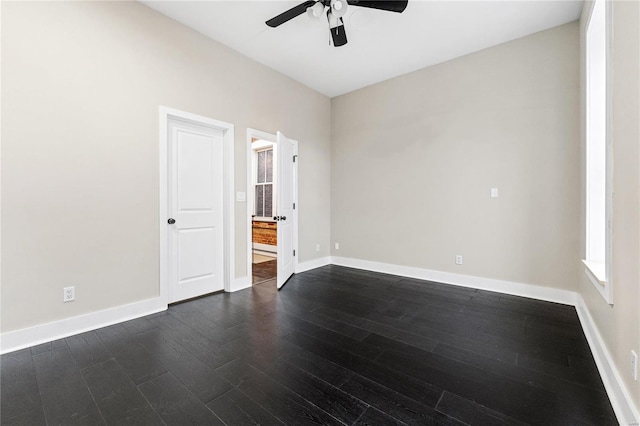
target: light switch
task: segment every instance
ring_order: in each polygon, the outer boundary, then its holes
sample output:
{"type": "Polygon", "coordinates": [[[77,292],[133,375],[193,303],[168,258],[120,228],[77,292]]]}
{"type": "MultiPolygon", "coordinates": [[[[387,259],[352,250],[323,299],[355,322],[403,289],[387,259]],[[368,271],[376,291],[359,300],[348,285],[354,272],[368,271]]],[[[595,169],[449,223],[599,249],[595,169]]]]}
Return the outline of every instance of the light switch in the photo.
{"type": "Polygon", "coordinates": [[[245,202],[246,200],[246,193],[244,192],[237,192],[237,194],[236,198],[237,202],[245,202]]]}
{"type": "Polygon", "coordinates": [[[491,188],[491,198],[498,198],[499,194],[498,188],[491,188]]]}

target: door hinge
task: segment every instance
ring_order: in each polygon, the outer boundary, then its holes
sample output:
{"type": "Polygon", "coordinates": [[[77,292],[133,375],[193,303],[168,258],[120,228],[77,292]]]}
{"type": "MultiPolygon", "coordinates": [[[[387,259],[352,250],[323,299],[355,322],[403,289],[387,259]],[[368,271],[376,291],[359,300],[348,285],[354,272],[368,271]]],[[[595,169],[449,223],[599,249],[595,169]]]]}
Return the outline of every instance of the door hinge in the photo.
{"type": "Polygon", "coordinates": [[[293,157],[293,161],[295,164],[298,155],[294,155],[293,157]]]}
{"type": "Polygon", "coordinates": [[[296,254],[296,252],[294,249],[293,251],[293,256],[297,255],[296,254]]]}
{"type": "Polygon", "coordinates": [[[293,203],[293,209],[296,209],[296,203],[293,203]]]}

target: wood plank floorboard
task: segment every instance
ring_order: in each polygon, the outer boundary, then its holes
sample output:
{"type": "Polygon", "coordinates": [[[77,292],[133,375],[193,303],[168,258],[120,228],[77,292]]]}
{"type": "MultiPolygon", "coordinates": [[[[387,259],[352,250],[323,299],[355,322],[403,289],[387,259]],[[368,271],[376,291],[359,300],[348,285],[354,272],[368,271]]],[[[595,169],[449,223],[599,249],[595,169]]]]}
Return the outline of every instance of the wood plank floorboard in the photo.
{"type": "Polygon", "coordinates": [[[574,307],[503,294],[335,266],[327,266],[293,276],[280,292],[270,281],[232,294],[218,294],[171,306],[167,311],[4,355],[0,358],[1,425],[118,425],[129,424],[152,425],[469,425],[613,425],[617,423],[574,307]]]}
{"type": "Polygon", "coordinates": [[[275,259],[259,263],[254,263],[252,266],[252,274],[253,276],[252,281],[253,285],[274,279],[277,275],[277,260],[275,259]]]}

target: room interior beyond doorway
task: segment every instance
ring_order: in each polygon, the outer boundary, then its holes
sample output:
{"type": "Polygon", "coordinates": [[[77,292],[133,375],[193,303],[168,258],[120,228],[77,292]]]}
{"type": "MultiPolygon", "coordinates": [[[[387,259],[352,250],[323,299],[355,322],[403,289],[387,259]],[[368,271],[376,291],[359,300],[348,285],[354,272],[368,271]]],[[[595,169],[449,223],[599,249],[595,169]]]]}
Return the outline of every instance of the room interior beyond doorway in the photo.
{"type": "Polygon", "coordinates": [[[276,179],[277,149],[275,143],[259,138],[251,138],[251,146],[252,194],[251,199],[253,203],[251,226],[251,247],[252,285],[267,283],[271,281],[275,282],[277,275],[277,223],[274,218],[277,202],[276,179]]]}

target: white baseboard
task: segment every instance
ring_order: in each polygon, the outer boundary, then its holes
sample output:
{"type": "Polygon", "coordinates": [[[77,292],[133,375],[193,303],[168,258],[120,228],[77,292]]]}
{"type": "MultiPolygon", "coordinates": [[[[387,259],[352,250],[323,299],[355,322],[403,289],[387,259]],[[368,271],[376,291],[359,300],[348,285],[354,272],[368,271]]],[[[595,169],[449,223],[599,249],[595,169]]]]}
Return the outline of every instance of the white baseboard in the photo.
{"type": "Polygon", "coordinates": [[[65,319],[18,330],[4,333],[0,337],[0,353],[3,354],[74,335],[159,312],[167,309],[167,303],[162,297],[155,298],[89,313],[65,319]]]}
{"type": "MultiPolygon", "coordinates": [[[[0,335],[0,355],[48,342],[130,320],[166,310],[167,306],[166,301],[159,297],[116,307],[102,310],[14,331],[4,333],[0,335]]],[[[248,276],[235,279],[230,291],[236,291],[251,287],[251,281],[248,276]]]]}
{"type": "Polygon", "coordinates": [[[635,407],[630,393],[626,388],[619,372],[615,365],[611,356],[581,295],[577,295],[576,309],[584,332],[590,347],[604,385],[619,423],[622,425],[638,425],[640,422],[640,414],[635,407]]]}
{"type": "Polygon", "coordinates": [[[247,277],[236,278],[233,284],[231,285],[230,292],[233,292],[241,290],[248,288],[252,286],[252,282],[251,278],[247,276],[247,277]]]}
{"type": "Polygon", "coordinates": [[[466,287],[480,289],[564,304],[575,305],[576,301],[576,292],[547,287],[480,277],[431,270],[356,259],[339,257],[331,257],[331,263],[336,265],[413,278],[466,287]]]}
{"type": "Polygon", "coordinates": [[[277,253],[277,246],[275,245],[271,245],[260,243],[252,243],[252,247],[254,250],[258,250],[266,252],[275,253],[277,253]]]}
{"type": "Polygon", "coordinates": [[[575,306],[584,332],[595,360],[599,372],[617,418],[621,425],[640,425],[640,416],[635,406],[630,393],[626,388],[608,350],[597,329],[581,295],[575,292],[533,285],[430,270],[341,257],[331,257],[331,263],[336,265],[413,278],[497,292],[575,306]]]}
{"type": "MultiPolygon", "coordinates": [[[[607,348],[581,296],[574,292],[526,284],[404,266],[340,257],[325,257],[299,263],[296,267],[296,274],[331,264],[342,266],[466,287],[492,291],[571,305],[575,306],[584,332],[589,344],[605,387],[619,422],[623,425],[631,425],[640,423],[640,416],[629,391],[626,388],[607,348]]],[[[158,297],[126,305],[90,313],[41,325],[5,333],[0,336],[0,354],[14,351],[96,329],[162,311],[167,309],[167,302],[158,297]]],[[[251,277],[242,277],[235,280],[230,291],[236,291],[251,287],[251,277]]]]}
{"type": "Polygon", "coordinates": [[[256,255],[254,254],[270,257],[276,259],[277,257],[277,253],[275,252],[270,252],[259,250],[254,249],[253,251],[252,249],[252,254],[256,255]]]}
{"type": "Polygon", "coordinates": [[[303,262],[297,264],[296,268],[295,273],[300,273],[304,272],[324,266],[331,264],[331,257],[324,257],[315,259],[303,262]]]}

